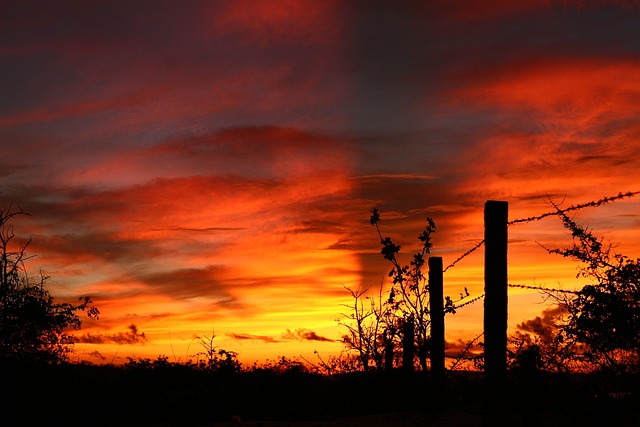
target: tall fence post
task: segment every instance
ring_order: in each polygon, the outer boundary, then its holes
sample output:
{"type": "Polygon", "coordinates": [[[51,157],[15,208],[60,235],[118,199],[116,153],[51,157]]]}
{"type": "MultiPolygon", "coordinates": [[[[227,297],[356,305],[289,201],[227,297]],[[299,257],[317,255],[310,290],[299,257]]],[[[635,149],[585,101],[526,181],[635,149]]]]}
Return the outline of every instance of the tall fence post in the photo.
{"type": "Polygon", "coordinates": [[[485,426],[506,426],[505,403],[506,371],[507,324],[508,283],[507,274],[507,250],[508,234],[507,230],[508,216],[508,203],[504,201],[486,201],[484,213],[485,235],[485,288],[484,311],[484,328],[485,350],[484,372],[486,392],[485,397],[485,426]]]}
{"type": "Polygon", "coordinates": [[[445,333],[444,310],[443,273],[443,262],[442,257],[429,257],[428,262],[429,272],[428,270],[429,288],[431,329],[430,350],[431,373],[433,389],[433,396],[437,399],[442,398],[444,390],[445,368],[445,333]]]}

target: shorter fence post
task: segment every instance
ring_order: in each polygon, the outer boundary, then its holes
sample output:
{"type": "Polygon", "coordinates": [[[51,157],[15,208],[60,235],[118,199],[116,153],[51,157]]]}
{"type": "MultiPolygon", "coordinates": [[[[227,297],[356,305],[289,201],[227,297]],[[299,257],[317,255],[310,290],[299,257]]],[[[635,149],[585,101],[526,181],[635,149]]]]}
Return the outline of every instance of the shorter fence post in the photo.
{"type": "Polygon", "coordinates": [[[386,370],[393,370],[394,351],[394,347],[393,338],[388,330],[385,330],[384,338],[385,342],[384,353],[384,361],[386,370]]]}
{"type": "Polygon", "coordinates": [[[431,368],[432,384],[433,399],[442,399],[444,391],[445,369],[445,332],[444,309],[443,274],[443,264],[442,257],[429,257],[428,262],[429,269],[428,273],[429,283],[431,328],[430,351],[431,368]]]}
{"type": "Polygon", "coordinates": [[[414,341],[414,325],[413,318],[409,316],[405,321],[403,325],[403,369],[407,372],[412,372],[414,369],[414,352],[415,348],[414,341]]]}

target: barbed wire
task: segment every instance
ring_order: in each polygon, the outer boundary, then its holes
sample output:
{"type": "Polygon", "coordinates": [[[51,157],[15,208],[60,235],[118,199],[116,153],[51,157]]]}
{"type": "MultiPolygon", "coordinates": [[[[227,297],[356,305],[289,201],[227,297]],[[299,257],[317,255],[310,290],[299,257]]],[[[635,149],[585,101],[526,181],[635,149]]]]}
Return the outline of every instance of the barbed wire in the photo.
{"type": "Polygon", "coordinates": [[[570,206],[564,209],[559,209],[555,211],[546,213],[536,216],[509,221],[507,225],[511,225],[521,223],[526,223],[540,220],[547,217],[582,209],[589,207],[597,207],[612,202],[626,198],[630,198],[640,193],[640,190],[635,192],[620,193],[616,196],[612,196],[604,197],[598,200],[570,206]]]}
{"type": "Polygon", "coordinates": [[[483,294],[479,295],[480,296],[475,297],[470,300],[458,305],[453,306],[456,310],[464,307],[474,303],[484,298],[485,296],[484,292],[483,294]]]}
{"type": "Polygon", "coordinates": [[[481,241],[475,246],[464,253],[458,258],[446,267],[443,271],[443,273],[445,272],[449,269],[453,267],[460,261],[464,258],[472,253],[479,248],[485,243],[484,239],[481,241]]]}
{"type": "MultiPolygon", "coordinates": [[[[521,284],[509,284],[506,286],[513,288],[517,288],[530,290],[534,290],[548,292],[553,292],[571,294],[578,294],[579,292],[577,291],[561,289],[554,288],[550,288],[539,286],[533,286],[521,284]]],[[[456,305],[453,307],[457,310],[461,308],[465,307],[478,301],[485,297],[485,293],[482,294],[470,300],[458,305],[456,305]]]]}
{"type": "Polygon", "coordinates": [[[525,289],[532,290],[536,290],[548,292],[566,293],[571,294],[578,294],[578,291],[565,290],[563,289],[549,288],[538,286],[532,286],[520,284],[507,284],[508,287],[525,289]]]}
{"type": "MultiPolygon", "coordinates": [[[[511,225],[523,223],[527,223],[541,220],[547,217],[562,214],[569,212],[578,210],[589,207],[597,207],[609,203],[634,196],[640,194],[640,190],[633,192],[628,192],[624,193],[620,192],[617,196],[607,196],[597,200],[570,206],[564,209],[557,209],[556,211],[544,213],[540,215],[516,219],[508,222],[507,225],[511,225]]],[[[481,247],[485,243],[484,239],[475,246],[465,252],[443,270],[443,273],[453,267],[463,259],[481,247]]]]}
{"type": "Polygon", "coordinates": [[[447,372],[450,374],[460,364],[464,361],[472,360],[476,360],[485,356],[482,355],[467,356],[471,349],[478,341],[484,334],[484,331],[478,335],[474,338],[468,342],[464,349],[456,356],[445,356],[445,358],[455,359],[455,361],[450,367],[447,372]]]}

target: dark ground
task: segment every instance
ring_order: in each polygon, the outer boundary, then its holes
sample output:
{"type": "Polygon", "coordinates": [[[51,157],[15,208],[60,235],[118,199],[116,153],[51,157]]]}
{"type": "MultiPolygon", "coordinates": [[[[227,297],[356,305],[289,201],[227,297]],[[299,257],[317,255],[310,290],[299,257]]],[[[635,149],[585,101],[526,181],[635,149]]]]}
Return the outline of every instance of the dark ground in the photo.
{"type": "MultiPolygon", "coordinates": [[[[293,369],[286,371],[263,370],[210,372],[177,365],[132,368],[78,365],[40,366],[13,364],[1,364],[0,371],[5,397],[0,400],[1,425],[130,426],[134,427],[201,426],[230,426],[232,415],[240,416],[243,426],[281,427],[333,427],[482,426],[485,394],[481,374],[460,372],[449,374],[445,392],[432,393],[429,379],[416,374],[408,376],[401,371],[344,374],[328,377],[293,369]],[[21,420],[20,424],[4,423],[13,419],[21,420]]],[[[534,387],[526,386],[516,378],[511,378],[500,406],[506,410],[507,425],[516,427],[543,426],[640,426],[640,384],[637,378],[616,378],[605,376],[574,376],[541,375],[534,387]]]]}

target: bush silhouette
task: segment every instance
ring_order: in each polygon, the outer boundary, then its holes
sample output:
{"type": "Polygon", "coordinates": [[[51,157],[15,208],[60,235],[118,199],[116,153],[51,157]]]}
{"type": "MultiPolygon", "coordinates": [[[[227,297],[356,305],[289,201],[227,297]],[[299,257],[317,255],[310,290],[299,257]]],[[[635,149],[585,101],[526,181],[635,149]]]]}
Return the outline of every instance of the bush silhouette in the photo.
{"type": "Polygon", "coordinates": [[[22,210],[9,208],[0,209],[0,358],[53,363],[66,360],[74,342],[73,337],[65,332],[69,329],[79,329],[82,324],[77,312],[84,311],[91,317],[98,318],[99,312],[89,297],[81,297],[78,304],[64,303],[56,303],[45,287],[47,278],[42,272],[36,281],[28,276],[26,262],[29,258],[25,253],[30,240],[21,245],[16,243],[12,220],[16,217],[25,214],[22,210]]]}

